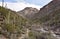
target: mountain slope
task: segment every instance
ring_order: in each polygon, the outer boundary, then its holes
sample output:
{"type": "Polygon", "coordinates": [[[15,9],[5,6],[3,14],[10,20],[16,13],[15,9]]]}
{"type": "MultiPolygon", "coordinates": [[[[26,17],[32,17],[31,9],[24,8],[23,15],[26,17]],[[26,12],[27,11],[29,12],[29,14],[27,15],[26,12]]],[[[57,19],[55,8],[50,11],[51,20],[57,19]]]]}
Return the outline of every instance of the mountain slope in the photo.
{"type": "Polygon", "coordinates": [[[41,9],[37,14],[36,13],[34,17],[36,18],[32,21],[37,22],[35,23],[40,23],[40,24],[46,31],[50,31],[54,32],[57,36],[60,36],[60,1],[59,0],[57,1],[52,1],[47,5],[42,8],[41,9]],[[36,21],[34,21],[34,20],[35,20],[36,21]]]}
{"type": "Polygon", "coordinates": [[[39,10],[35,8],[29,7],[25,7],[27,8],[22,9],[24,10],[18,11],[19,14],[25,17],[30,19],[33,18],[33,17],[39,10]]]}
{"type": "Polygon", "coordinates": [[[10,38],[15,39],[13,38],[15,34],[16,37],[14,38],[16,39],[18,35],[22,35],[20,34],[25,33],[26,29],[23,27],[26,26],[26,22],[28,22],[28,21],[16,13],[16,12],[6,8],[0,6],[0,22],[4,22],[2,23],[0,23],[1,24],[0,27],[0,34],[4,35],[6,38],[10,39],[12,39],[10,38]],[[2,20],[2,18],[3,18],[3,19],[2,20]]]}
{"type": "Polygon", "coordinates": [[[39,10],[35,9],[36,8],[27,7],[21,11],[18,11],[16,14],[16,12],[9,9],[3,8],[5,7],[0,7],[0,21],[2,21],[0,24],[0,34],[4,35],[5,37],[11,39],[12,38],[13,39],[60,39],[60,0],[56,0],[58,1],[54,0],[52,1],[45,6],[39,10]],[[17,38],[17,37],[18,37],[19,38],[17,38]]]}

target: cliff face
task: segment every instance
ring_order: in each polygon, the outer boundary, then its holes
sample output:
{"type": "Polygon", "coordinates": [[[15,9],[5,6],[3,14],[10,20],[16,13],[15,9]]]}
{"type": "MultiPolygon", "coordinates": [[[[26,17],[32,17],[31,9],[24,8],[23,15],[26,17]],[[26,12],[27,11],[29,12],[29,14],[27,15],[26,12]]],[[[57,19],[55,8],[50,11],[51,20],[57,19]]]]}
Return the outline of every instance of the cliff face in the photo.
{"type": "Polygon", "coordinates": [[[30,19],[33,18],[33,17],[39,10],[35,8],[30,7],[26,7],[26,8],[20,11],[18,11],[19,14],[25,17],[30,19]]]}

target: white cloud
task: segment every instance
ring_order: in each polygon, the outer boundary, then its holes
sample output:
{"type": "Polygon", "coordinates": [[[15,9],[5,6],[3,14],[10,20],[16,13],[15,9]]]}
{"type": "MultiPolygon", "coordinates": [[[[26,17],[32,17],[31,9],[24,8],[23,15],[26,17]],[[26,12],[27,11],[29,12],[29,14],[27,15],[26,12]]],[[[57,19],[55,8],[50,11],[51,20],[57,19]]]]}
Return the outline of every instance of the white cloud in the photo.
{"type": "MultiPolygon", "coordinates": [[[[15,11],[18,11],[24,9],[26,7],[31,7],[35,8],[40,9],[41,6],[35,5],[36,4],[31,4],[23,2],[15,2],[17,3],[5,2],[7,3],[7,7],[15,11]]],[[[0,1],[0,7],[2,5],[0,1]]]]}
{"type": "Polygon", "coordinates": [[[17,2],[25,2],[25,0],[14,0],[17,2]]]}

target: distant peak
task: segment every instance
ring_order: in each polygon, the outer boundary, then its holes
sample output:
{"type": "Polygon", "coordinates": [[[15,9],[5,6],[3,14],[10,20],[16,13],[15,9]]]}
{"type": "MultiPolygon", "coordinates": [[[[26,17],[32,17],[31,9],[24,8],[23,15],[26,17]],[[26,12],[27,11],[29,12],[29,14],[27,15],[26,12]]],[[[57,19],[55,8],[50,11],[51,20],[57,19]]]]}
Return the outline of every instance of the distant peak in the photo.
{"type": "Polygon", "coordinates": [[[26,8],[23,9],[25,10],[29,10],[27,9],[34,10],[38,10],[38,9],[30,7],[26,7],[26,8]]]}

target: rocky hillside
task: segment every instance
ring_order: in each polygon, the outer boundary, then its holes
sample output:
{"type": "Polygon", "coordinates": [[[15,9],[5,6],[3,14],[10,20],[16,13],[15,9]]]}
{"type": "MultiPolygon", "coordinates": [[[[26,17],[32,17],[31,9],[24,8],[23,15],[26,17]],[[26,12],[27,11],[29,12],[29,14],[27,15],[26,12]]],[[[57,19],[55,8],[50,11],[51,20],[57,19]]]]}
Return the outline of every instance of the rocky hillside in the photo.
{"type": "Polygon", "coordinates": [[[40,28],[41,25],[37,23],[37,24],[33,22],[35,21],[27,20],[27,19],[20,16],[20,14],[16,13],[16,12],[9,9],[3,8],[5,7],[0,7],[1,8],[0,11],[0,39],[55,39],[55,36],[51,35],[52,34],[48,31],[49,32],[45,32],[44,28],[43,30],[41,26],[40,28]],[[46,35],[46,36],[45,37],[45,35],[46,35]]]}
{"type": "Polygon", "coordinates": [[[29,18],[29,19],[33,18],[33,17],[39,10],[35,8],[29,7],[27,7],[22,10],[17,12],[24,17],[29,18]]]}
{"type": "Polygon", "coordinates": [[[54,0],[52,1],[43,7],[39,10],[38,10],[35,8],[30,7],[26,7],[26,8],[22,10],[17,12],[16,14],[16,12],[6,8],[2,7],[0,7],[0,39],[7,39],[5,38],[10,39],[60,39],[60,0],[54,0]],[[32,18],[33,18],[33,19],[32,20],[32,18]]]}
{"type": "Polygon", "coordinates": [[[52,28],[55,24],[55,26],[60,25],[60,17],[59,19],[60,15],[60,2],[58,1],[51,1],[50,3],[42,8],[41,9],[34,17],[37,17],[34,19],[38,20],[36,22],[40,21],[39,22],[39,23],[44,24],[46,24],[46,26],[52,26],[52,28]]]}
{"type": "MultiPolygon", "coordinates": [[[[53,32],[53,34],[57,37],[59,37],[56,39],[59,39],[60,35],[60,1],[58,0],[54,0],[52,1],[43,7],[35,14],[34,14],[33,18],[35,19],[31,19],[33,23],[36,23],[36,25],[34,24],[31,25],[35,27],[32,27],[33,32],[35,29],[35,31],[39,31],[40,33],[40,29],[37,28],[39,25],[42,29],[43,27],[43,30],[51,32],[53,32]],[[37,27],[36,28],[36,26],[37,26],[37,27]]],[[[46,37],[46,39],[47,39],[47,38],[46,37]]]]}
{"type": "Polygon", "coordinates": [[[26,29],[27,28],[23,26],[26,26],[26,22],[29,22],[27,20],[23,18],[14,11],[11,10],[0,6],[0,38],[2,35],[2,39],[6,39],[5,38],[12,39],[18,39],[19,36],[23,33],[25,33],[26,29]],[[17,36],[18,36],[18,37],[17,38],[17,36]],[[3,37],[4,37],[4,38],[3,38],[3,37]]]}
{"type": "Polygon", "coordinates": [[[47,31],[51,31],[54,32],[55,35],[57,35],[57,37],[60,36],[60,0],[58,0],[56,1],[56,0],[51,1],[50,3],[45,6],[43,8],[40,9],[40,11],[37,14],[36,13],[34,17],[36,18],[33,20],[34,22],[36,22],[36,23],[40,23],[41,26],[47,31]],[[35,21],[34,20],[35,20],[35,21]]]}

